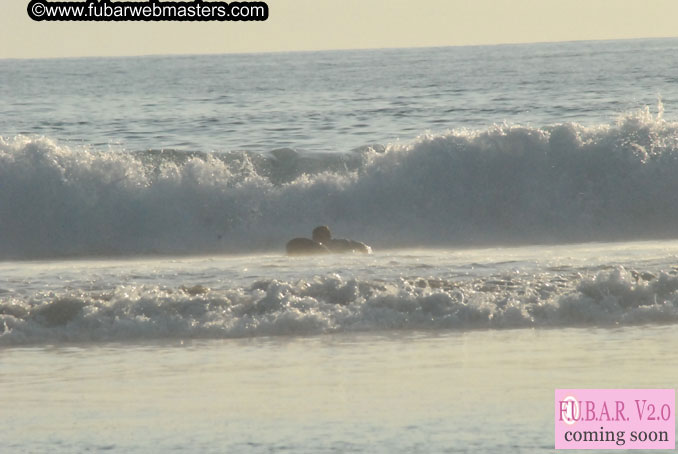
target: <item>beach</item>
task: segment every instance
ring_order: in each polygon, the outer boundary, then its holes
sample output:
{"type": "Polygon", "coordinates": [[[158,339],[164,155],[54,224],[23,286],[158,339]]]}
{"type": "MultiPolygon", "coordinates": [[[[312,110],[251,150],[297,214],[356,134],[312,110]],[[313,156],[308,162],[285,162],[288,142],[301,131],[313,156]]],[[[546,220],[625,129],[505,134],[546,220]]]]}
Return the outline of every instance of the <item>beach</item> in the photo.
{"type": "Polygon", "coordinates": [[[3,60],[0,120],[0,399],[0,440],[11,453],[134,452],[427,452],[551,452],[554,446],[553,391],[559,388],[674,388],[678,313],[678,130],[674,65],[677,39],[641,40],[229,55],[3,60]],[[374,253],[288,257],[284,245],[293,237],[308,237],[315,226],[328,224],[334,236],[367,243],[374,253]]]}

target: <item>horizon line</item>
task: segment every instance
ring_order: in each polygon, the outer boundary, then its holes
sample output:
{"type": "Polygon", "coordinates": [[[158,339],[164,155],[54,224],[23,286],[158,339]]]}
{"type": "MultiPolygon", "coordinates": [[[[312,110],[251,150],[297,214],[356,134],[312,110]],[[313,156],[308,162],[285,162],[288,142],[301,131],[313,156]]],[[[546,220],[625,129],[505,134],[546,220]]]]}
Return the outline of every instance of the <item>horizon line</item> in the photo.
{"type": "Polygon", "coordinates": [[[614,38],[561,40],[545,41],[522,41],[495,43],[435,45],[381,47],[313,49],[279,50],[245,51],[196,53],[161,53],[139,54],[103,55],[63,56],[47,57],[0,57],[0,61],[19,60],[58,60],[134,58],[163,57],[223,56],[232,55],[261,55],[334,52],[369,51],[394,50],[433,49],[470,47],[490,47],[557,44],[596,42],[635,41],[665,40],[678,39],[678,36],[664,36],[658,37],[614,38]]]}

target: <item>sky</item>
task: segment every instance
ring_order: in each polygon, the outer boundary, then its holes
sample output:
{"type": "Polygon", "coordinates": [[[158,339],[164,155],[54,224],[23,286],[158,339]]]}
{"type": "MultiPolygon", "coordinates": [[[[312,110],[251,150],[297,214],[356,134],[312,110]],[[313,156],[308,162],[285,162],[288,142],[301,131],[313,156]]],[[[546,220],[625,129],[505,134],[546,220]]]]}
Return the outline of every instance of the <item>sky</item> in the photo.
{"type": "Polygon", "coordinates": [[[47,58],[165,54],[199,54],[377,48],[393,48],[584,40],[647,38],[678,36],[678,0],[268,0],[270,18],[263,22],[36,22],[27,17],[28,0],[0,0],[0,58],[47,58]]]}

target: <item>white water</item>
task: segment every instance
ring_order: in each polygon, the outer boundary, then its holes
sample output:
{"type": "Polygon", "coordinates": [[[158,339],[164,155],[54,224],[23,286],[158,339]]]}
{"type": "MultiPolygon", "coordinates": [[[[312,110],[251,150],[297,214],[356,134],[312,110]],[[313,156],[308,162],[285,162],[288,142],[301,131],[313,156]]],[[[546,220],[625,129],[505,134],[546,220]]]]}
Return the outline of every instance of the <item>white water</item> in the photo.
{"type": "Polygon", "coordinates": [[[678,242],[640,242],[468,250],[425,250],[383,251],[368,256],[360,255],[290,258],[280,255],[103,261],[67,261],[8,263],[0,265],[0,272],[7,278],[0,291],[0,345],[33,345],[122,341],[212,339],[271,336],[300,336],[345,332],[369,332],[399,330],[465,331],[469,330],[538,327],[622,326],[644,324],[670,324],[678,322],[678,242]]]}
{"type": "Polygon", "coordinates": [[[568,124],[545,127],[494,127],[487,130],[457,131],[438,136],[424,136],[410,144],[365,149],[349,155],[300,154],[291,150],[278,150],[270,155],[162,152],[110,152],[60,145],[48,139],[17,138],[0,142],[0,216],[3,220],[0,238],[0,258],[12,259],[81,256],[279,251],[288,239],[305,234],[315,225],[328,224],[340,233],[366,241],[377,249],[411,247],[445,247],[454,246],[673,238],[678,230],[678,124],[644,112],[630,113],[615,124],[592,127],[568,124]]]}

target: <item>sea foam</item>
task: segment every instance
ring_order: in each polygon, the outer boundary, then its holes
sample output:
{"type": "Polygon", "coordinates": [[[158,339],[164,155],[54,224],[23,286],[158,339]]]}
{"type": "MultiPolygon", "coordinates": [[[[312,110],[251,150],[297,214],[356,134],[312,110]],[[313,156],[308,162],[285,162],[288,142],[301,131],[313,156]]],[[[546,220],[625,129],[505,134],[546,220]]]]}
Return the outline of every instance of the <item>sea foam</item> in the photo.
{"type": "Polygon", "coordinates": [[[508,272],[493,276],[463,279],[399,278],[384,280],[345,278],[333,274],[294,281],[268,279],[256,281],[247,286],[219,289],[196,286],[117,285],[109,290],[64,290],[57,292],[36,291],[28,295],[15,294],[0,300],[0,345],[19,345],[73,342],[121,342],[147,340],[219,339],[265,336],[293,336],[348,332],[376,332],[398,330],[455,331],[539,327],[609,327],[645,324],[678,323],[678,277],[675,270],[643,278],[633,271],[618,266],[589,275],[548,273],[535,274],[508,272]]]}
{"type": "Polygon", "coordinates": [[[289,237],[307,235],[316,224],[329,224],[339,236],[353,237],[379,248],[423,246],[439,247],[464,245],[664,238],[675,237],[678,231],[678,125],[644,111],[625,115],[612,124],[590,126],[568,123],[540,127],[496,125],[484,130],[455,130],[439,135],[423,135],[411,143],[367,146],[347,153],[313,153],[282,149],[263,154],[241,152],[221,153],[188,153],[169,150],[128,151],[94,149],[66,144],[44,137],[18,137],[0,139],[0,259],[66,256],[223,253],[282,250],[289,237]]]}

